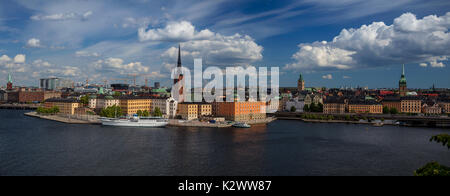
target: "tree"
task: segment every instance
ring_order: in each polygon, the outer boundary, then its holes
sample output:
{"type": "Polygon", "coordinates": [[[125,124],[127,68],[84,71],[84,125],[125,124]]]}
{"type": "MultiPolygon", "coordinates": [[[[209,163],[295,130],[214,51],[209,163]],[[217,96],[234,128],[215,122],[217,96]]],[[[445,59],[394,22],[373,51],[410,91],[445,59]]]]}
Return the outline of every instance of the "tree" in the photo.
{"type": "Polygon", "coordinates": [[[383,108],[383,114],[390,114],[390,110],[389,107],[385,106],[383,108]]]}
{"type": "Polygon", "coordinates": [[[85,95],[80,98],[80,102],[85,106],[89,104],[89,97],[86,95],[85,95]]]}
{"type": "MultiPolygon", "coordinates": [[[[445,166],[441,165],[437,162],[431,162],[413,172],[415,176],[450,176],[450,167],[445,166]]],[[[449,144],[450,139],[450,135],[446,134],[439,134],[441,135],[437,135],[430,138],[430,142],[434,141],[438,143],[442,143],[445,146],[450,150],[450,142],[449,144]]]]}
{"type": "Polygon", "coordinates": [[[319,103],[317,109],[316,113],[317,112],[321,112],[322,114],[323,110],[323,104],[321,103],[319,103]]]}
{"type": "Polygon", "coordinates": [[[296,112],[296,110],[295,106],[293,106],[290,108],[290,112],[296,112]]]}
{"type": "Polygon", "coordinates": [[[53,106],[51,109],[51,113],[54,114],[56,114],[60,112],[59,108],[57,106],[53,106]]]}
{"type": "Polygon", "coordinates": [[[157,107],[154,109],[153,116],[160,117],[163,115],[159,107],[157,107]]]}
{"type": "Polygon", "coordinates": [[[309,109],[311,113],[312,112],[316,112],[317,108],[316,104],[314,103],[312,103],[309,107],[311,108],[309,109]]]}
{"type": "Polygon", "coordinates": [[[148,110],[144,110],[142,113],[142,116],[147,117],[151,116],[150,115],[148,110]]]}
{"type": "Polygon", "coordinates": [[[309,105],[305,105],[303,109],[305,113],[306,112],[310,112],[310,108],[309,105]]]}
{"type": "Polygon", "coordinates": [[[398,108],[394,108],[394,107],[390,109],[390,113],[393,114],[397,114],[400,112],[396,109],[398,108]]]}
{"type": "Polygon", "coordinates": [[[142,110],[138,110],[137,113],[138,116],[143,116],[143,111],[142,110]]]}
{"type": "Polygon", "coordinates": [[[122,93],[115,91],[113,94],[114,97],[118,97],[122,95],[122,93]]]}
{"type": "Polygon", "coordinates": [[[124,115],[123,114],[121,108],[119,106],[113,105],[115,106],[108,107],[104,109],[100,112],[100,116],[103,117],[114,118],[120,116],[124,115]]]}

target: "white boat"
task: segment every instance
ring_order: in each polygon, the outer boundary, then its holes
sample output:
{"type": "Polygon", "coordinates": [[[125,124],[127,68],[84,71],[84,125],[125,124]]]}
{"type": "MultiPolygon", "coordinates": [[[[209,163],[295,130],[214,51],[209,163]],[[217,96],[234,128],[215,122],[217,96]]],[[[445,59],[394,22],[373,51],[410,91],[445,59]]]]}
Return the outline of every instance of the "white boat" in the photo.
{"type": "Polygon", "coordinates": [[[249,124],[245,123],[237,123],[233,124],[233,127],[240,128],[251,128],[251,126],[249,124]]]}
{"type": "Polygon", "coordinates": [[[102,123],[102,125],[109,126],[133,127],[164,127],[168,125],[168,119],[153,117],[139,117],[133,116],[135,117],[123,119],[111,118],[104,118],[100,119],[102,123]]]}

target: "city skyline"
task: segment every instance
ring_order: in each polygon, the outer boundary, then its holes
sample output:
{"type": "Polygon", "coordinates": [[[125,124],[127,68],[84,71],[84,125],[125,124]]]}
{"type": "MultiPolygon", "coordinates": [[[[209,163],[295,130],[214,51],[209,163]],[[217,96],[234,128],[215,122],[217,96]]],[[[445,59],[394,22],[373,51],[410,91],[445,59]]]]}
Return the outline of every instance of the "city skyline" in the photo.
{"type": "MultiPolygon", "coordinates": [[[[158,1],[90,1],[32,2],[19,0],[2,3],[0,15],[0,83],[5,86],[10,71],[15,85],[38,86],[39,79],[53,76],[72,79],[77,82],[84,82],[88,77],[91,82],[102,84],[105,79],[125,77],[129,74],[142,73],[149,75],[151,83],[158,81],[167,86],[171,84],[168,69],[176,66],[178,43],[182,48],[183,66],[192,67],[194,57],[204,58],[205,66],[228,66],[233,65],[280,66],[280,86],[296,86],[299,74],[303,75],[307,87],[367,86],[371,88],[396,88],[401,70],[401,64],[405,64],[409,88],[429,88],[434,85],[438,88],[449,88],[450,82],[448,64],[450,41],[448,30],[450,22],[450,3],[435,1],[402,1],[388,3],[384,1],[359,1],[355,0],[329,3],[322,1],[244,1],[231,5],[225,1],[190,2],[158,1]]],[[[139,78],[138,83],[143,84],[145,79],[139,78]]]]}

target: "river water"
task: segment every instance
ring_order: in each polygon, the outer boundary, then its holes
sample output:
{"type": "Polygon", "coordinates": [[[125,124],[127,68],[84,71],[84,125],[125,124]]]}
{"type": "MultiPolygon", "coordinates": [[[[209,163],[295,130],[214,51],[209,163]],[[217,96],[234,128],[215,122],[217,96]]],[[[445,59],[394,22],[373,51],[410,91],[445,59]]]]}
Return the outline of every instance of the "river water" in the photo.
{"type": "Polygon", "coordinates": [[[223,129],[207,128],[130,128],[105,127],[96,125],[72,125],[23,116],[24,111],[0,110],[0,175],[179,175],[250,175],[254,176],[289,175],[412,175],[414,170],[433,160],[450,166],[450,151],[441,145],[429,142],[430,136],[442,133],[450,133],[449,129],[396,127],[392,126],[376,127],[361,125],[304,123],[299,121],[276,121],[268,125],[260,125],[247,129],[227,128],[223,129]]]}

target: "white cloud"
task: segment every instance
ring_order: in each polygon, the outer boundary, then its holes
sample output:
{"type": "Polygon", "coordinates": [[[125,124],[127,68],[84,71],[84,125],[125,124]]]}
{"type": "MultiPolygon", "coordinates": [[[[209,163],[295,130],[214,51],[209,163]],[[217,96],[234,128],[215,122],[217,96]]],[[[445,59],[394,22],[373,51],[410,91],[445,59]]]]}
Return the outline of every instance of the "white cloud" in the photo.
{"type": "Polygon", "coordinates": [[[450,24],[450,11],[445,15],[440,17],[433,15],[427,16],[422,19],[417,19],[416,16],[410,13],[406,13],[395,19],[393,24],[389,26],[382,22],[375,22],[369,25],[363,25],[357,29],[343,29],[339,35],[330,42],[325,41],[299,45],[299,51],[293,55],[294,62],[285,66],[285,69],[349,69],[413,63],[428,63],[433,67],[445,67],[442,61],[447,60],[450,55],[450,35],[448,31],[450,24]]]}
{"type": "Polygon", "coordinates": [[[40,14],[31,16],[31,19],[34,20],[38,21],[45,20],[54,21],[73,20],[77,20],[75,19],[82,20],[86,20],[94,13],[91,11],[86,11],[88,12],[80,13],[71,12],[67,13],[61,13],[46,15],[40,14]]]}
{"type": "Polygon", "coordinates": [[[207,29],[198,32],[195,28],[190,22],[186,21],[179,22],[170,22],[163,28],[153,29],[149,29],[147,32],[145,28],[139,28],[138,31],[139,41],[164,41],[175,42],[195,40],[202,40],[209,39],[214,37],[214,33],[207,29]]]}
{"type": "Polygon", "coordinates": [[[27,47],[33,48],[37,48],[41,47],[40,40],[35,38],[31,38],[33,39],[29,39],[27,42],[27,47]]]}
{"type": "Polygon", "coordinates": [[[19,54],[15,56],[14,61],[16,63],[25,63],[26,60],[26,56],[23,54],[19,54]]]}
{"type": "Polygon", "coordinates": [[[78,57],[99,57],[100,55],[99,53],[95,52],[79,51],[78,51],[74,54],[78,57]]]}
{"type": "Polygon", "coordinates": [[[12,59],[6,55],[2,55],[0,58],[0,64],[3,63],[5,63],[11,61],[12,59]]]}
{"type": "Polygon", "coordinates": [[[120,58],[108,58],[104,60],[99,60],[93,63],[93,65],[98,71],[102,71],[111,72],[119,74],[139,73],[144,74],[142,73],[146,73],[150,70],[147,66],[143,66],[141,62],[131,62],[127,64],[124,64],[124,60],[120,58]]]}
{"type": "Polygon", "coordinates": [[[427,67],[429,65],[426,63],[420,63],[419,66],[423,67],[427,67]]]}
{"type": "Polygon", "coordinates": [[[352,77],[348,76],[343,76],[343,79],[350,79],[352,77]]]}
{"type": "Polygon", "coordinates": [[[328,74],[321,77],[324,79],[328,79],[329,80],[333,79],[333,76],[330,74],[328,74]]]}
{"type": "Polygon", "coordinates": [[[39,59],[34,61],[33,61],[32,65],[38,68],[47,67],[51,67],[52,65],[48,62],[41,59],[39,59]]]}

